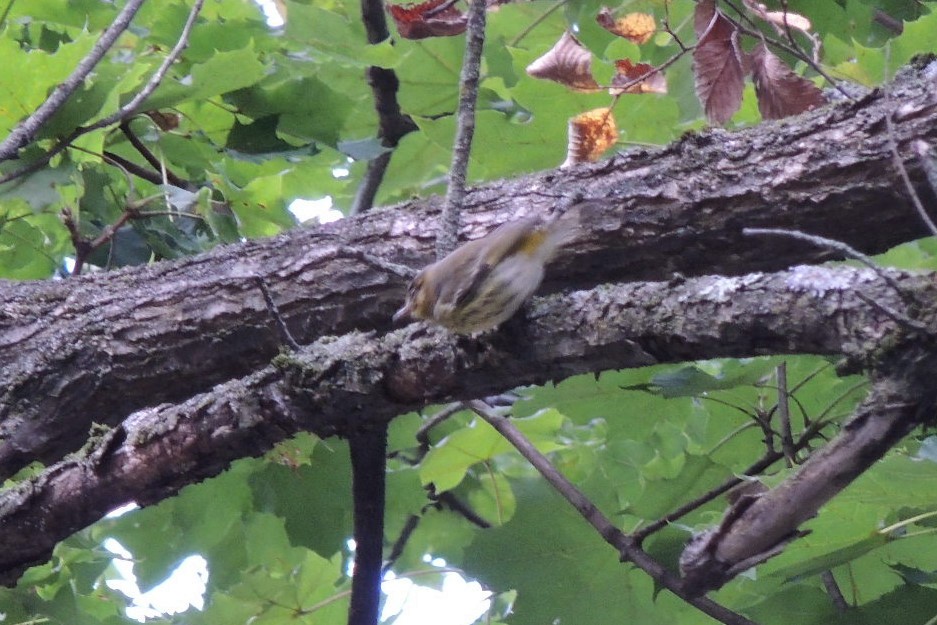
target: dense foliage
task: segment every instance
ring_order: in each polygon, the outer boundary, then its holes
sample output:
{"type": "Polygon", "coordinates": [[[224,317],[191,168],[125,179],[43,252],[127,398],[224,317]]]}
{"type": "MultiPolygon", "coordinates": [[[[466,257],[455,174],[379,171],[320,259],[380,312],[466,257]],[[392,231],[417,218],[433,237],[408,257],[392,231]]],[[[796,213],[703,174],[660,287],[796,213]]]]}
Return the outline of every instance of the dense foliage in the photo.
{"type": "MultiPolygon", "coordinates": [[[[249,0],[207,0],[179,62],[131,120],[84,132],[139,91],[178,40],[192,2],[145,2],[129,30],[17,159],[0,164],[0,277],[18,279],[66,278],[80,257],[85,267],[107,269],[194,254],[247,237],[269,236],[298,225],[289,207],[292,200],[330,198],[336,208],[347,211],[369,160],[382,152],[371,90],[363,75],[369,64],[394,69],[400,80],[399,101],[418,126],[397,147],[375,204],[444,191],[452,144],[464,37],[401,39],[368,46],[358,4],[345,0],[279,3],[286,23],[273,28],[249,0]]],[[[104,520],[60,544],[51,563],[31,569],[14,589],[0,589],[0,619],[7,623],[120,623],[131,600],[106,584],[121,577],[103,541],[112,537],[130,551],[139,587],[154,587],[190,554],[202,555],[209,569],[203,609],[158,617],[158,623],[337,623],[346,620],[351,509],[348,455],[345,442],[301,437],[261,459],[239,461],[229,472],[157,505],[104,520]]],[[[440,406],[392,422],[386,544],[407,536],[391,571],[423,585],[441,584],[447,570],[461,571],[493,593],[483,622],[532,623],[561,622],[712,623],[711,619],[668,593],[657,594],[649,576],[625,564],[484,421],[463,410],[429,431],[430,450],[417,443],[421,428],[440,406]],[[447,490],[485,521],[489,530],[437,500],[447,490]],[[445,560],[447,569],[427,561],[427,555],[445,560]]],[[[796,433],[820,421],[823,425],[800,453],[820,446],[862,397],[867,384],[861,376],[839,377],[832,361],[808,356],[787,359],[767,358],[611,372],[521,391],[513,412],[519,428],[626,531],[651,522],[746,469],[760,458],[780,403],[790,408],[796,433]]],[[[712,597],[760,623],[926,622],[937,614],[937,551],[929,518],[907,521],[937,510],[937,454],[934,440],[923,435],[906,440],[806,525],[811,534],[712,597]],[[829,570],[854,610],[842,616],[828,596],[829,570]]],[[[613,36],[594,21],[601,1],[508,3],[490,12],[469,180],[479,181],[556,167],[565,156],[568,118],[611,102],[607,92],[581,93],[527,76],[524,68],[549,49],[571,23],[594,57],[593,74],[605,85],[622,56],[659,66],[680,51],[671,34],[659,31],[644,45],[613,36]]],[[[5,136],[72,72],[121,7],[103,0],[7,0],[0,33],[0,136],[5,136]]],[[[934,2],[846,1],[786,3],[812,21],[825,74],[870,88],[878,85],[916,54],[937,51],[937,13],[934,2]]],[[[615,110],[622,146],[662,145],[705,125],[687,54],[667,69],[668,94],[623,95],[615,110]]],[[[648,538],[646,549],[672,567],[691,531],[717,523],[726,504],[720,497],[648,538]]],[[[693,2],[646,0],[623,8],[653,14],[689,45],[693,40],[693,2]]],[[[908,268],[935,268],[933,242],[906,244],[881,260],[908,268]]],[[[760,122],[754,85],[746,84],[742,107],[729,125],[760,122]]],[[[826,89],[825,80],[795,56],[782,55],[796,70],[826,89]]],[[[762,481],[773,485],[794,471],[781,461],[766,471],[762,481]]]]}

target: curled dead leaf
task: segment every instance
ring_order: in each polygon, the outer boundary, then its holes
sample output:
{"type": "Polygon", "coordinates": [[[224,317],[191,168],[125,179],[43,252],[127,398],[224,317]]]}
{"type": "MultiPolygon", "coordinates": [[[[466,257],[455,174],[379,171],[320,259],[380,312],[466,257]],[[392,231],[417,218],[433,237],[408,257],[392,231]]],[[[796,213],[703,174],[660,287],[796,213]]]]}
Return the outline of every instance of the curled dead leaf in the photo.
{"type": "Polygon", "coordinates": [[[173,112],[167,112],[156,110],[152,110],[145,113],[160,129],[166,132],[174,130],[179,126],[180,120],[180,114],[173,112]]]}
{"type": "Polygon", "coordinates": [[[646,43],[656,31],[656,23],[652,15],[645,13],[630,13],[616,20],[612,15],[611,10],[604,5],[599,11],[596,17],[597,23],[610,32],[614,34],[627,39],[639,45],[646,43]]]}
{"type": "Polygon", "coordinates": [[[739,34],[737,28],[716,9],[714,0],[704,0],[696,5],[694,20],[695,29],[698,37],[698,43],[693,52],[693,69],[697,95],[710,122],[717,124],[725,124],[741,106],[745,74],[744,59],[739,43],[739,34]]]}
{"type": "Polygon", "coordinates": [[[399,35],[407,39],[420,39],[432,37],[451,36],[458,35],[466,31],[467,25],[467,16],[453,5],[446,6],[439,10],[448,0],[429,0],[420,4],[394,5],[388,4],[387,9],[396,23],[399,35]]]}
{"type": "Polygon", "coordinates": [[[596,82],[591,71],[592,54],[567,30],[553,47],[546,53],[531,63],[526,69],[527,74],[536,78],[552,80],[575,90],[588,92],[599,90],[599,86],[596,82]]]}
{"type": "Polygon", "coordinates": [[[568,144],[567,157],[561,167],[566,168],[579,163],[596,161],[611,146],[617,141],[618,133],[614,116],[610,108],[600,108],[580,114],[569,120],[568,129],[568,144]]]}
{"type": "Polygon", "coordinates": [[[615,60],[616,72],[609,89],[610,95],[619,95],[624,93],[633,94],[655,93],[664,94],[668,92],[666,80],[662,72],[650,64],[642,63],[634,63],[629,59],[615,60]]]}
{"type": "Polygon", "coordinates": [[[766,5],[752,0],[744,0],[744,5],[750,12],[773,25],[781,34],[787,27],[808,33],[811,29],[812,25],[809,19],[799,14],[788,11],[768,11],[766,5]]]}
{"type": "Polygon", "coordinates": [[[794,73],[781,59],[768,50],[762,41],[751,52],[752,73],[759,109],[764,119],[778,119],[801,113],[826,103],[821,90],[811,81],[794,73]]]}

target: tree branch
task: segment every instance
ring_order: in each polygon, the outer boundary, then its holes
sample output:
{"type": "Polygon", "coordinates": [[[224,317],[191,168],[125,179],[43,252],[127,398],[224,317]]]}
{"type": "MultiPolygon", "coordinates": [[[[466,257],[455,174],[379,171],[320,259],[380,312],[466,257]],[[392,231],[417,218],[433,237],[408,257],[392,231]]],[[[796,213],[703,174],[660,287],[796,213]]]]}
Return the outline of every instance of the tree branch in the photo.
{"type": "MultiPolygon", "coordinates": [[[[151,403],[179,401],[260,367],[278,352],[280,341],[254,280],[265,279],[293,336],[302,344],[354,328],[386,330],[404,295],[405,279],[349,250],[366,250],[369,256],[416,268],[432,260],[436,200],[414,202],[314,229],[300,229],[277,238],[221,247],[199,257],[81,278],[66,285],[54,281],[11,284],[0,290],[0,470],[4,475],[35,459],[51,463],[83,445],[92,420],[115,425],[131,412],[151,403]],[[140,332],[138,319],[146,319],[146,332],[140,332]]],[[[730,134],[721,131],[689,136],[664,150],[631,152],[598,164],[537,174],[469,189],[462,236],[475,238],[522,212],[549,213],[560,199],[578,193],[590,198],[575,239],[548,268],[543,292],[621,281],[670,279],[674,274],[697,275],[703,271],[728,274],[779,269],[800,262],[816,262],[842,256],[835,251],[785,239],[743,238],[742,227],[786,228],[833,236],[866,255],[927,234],[904,194],[880,119],[898,100],[906,116],[894,127],[899,145],[917,139],[937,143],[937,109],[920,67],[903,75],[894,100],[877,93],[855,103],[827,107],[790,121],[730,134]]],[[[914,183],[926,193],[929,186],[919,168],[910,169],[914,183]]],[[[906,310],[898,300],[879,300],[899,312],[906,310]]]]}
{"type": "MultiPolygon", "coordinates": [[[[379,124],[378,137],[384,146],[391,149],[397,146],[399,141],[407,134],[418,129],[410,116],[402,113],[396,95],[399,88],[399,81],[393,69],[370,66],[366,71],[367,81],[372,90],[379,124]]],[[[350,210],[351,216],[363,213],[371,208],[393,153],[389,150],[370,160],[365,174],[358,188],[350,210]]],[[[369,44],[377,44],[387,39],[390,35],[388,30],[383,0],[361,0],[362,20],[365,27],[369,44]]]]}
{"type": "MultiPolygon", "coordinates": [[[[871,298],[893,302],[898,297],[867,268],[800,268],[769,275],[757,274],[735,278],[707,277],[686,281],[609,286],[536,300],[527,309],[528,321],[512,323],[482,340],[463,339],[434,328],[418,336],[408,327],[380,337],[353,332],[340,337],[327,337],[245,378],[230,381],[177,405],[161,405],[136,412],[87,452],[46,469],[42,474],[0,495],[0,581],[11,584],[26,566],[46,559],[55,543],[130,500],[143,505],[158,502],[186,485],[219,473],[236,458],[258,455],[299,430],[310,430],[323,437],[385,423],[397,415],[425,404],[480,397],[521,385],[561,379],[578,373],[721,356],[736,357],[782,353],[849,353],[860,359],[901,328],[898,324],[854,295],[858,289],[871,298]],[[789,314],[797,306],[803,315],[789,314]]],[[[896,275],[903,288],[937,310],[937,275],[896,275]]],[[[934,369],[921,368],[917,377],[930,379],[934,369]]],[[[253,278],[248,281],[251,292],[257,291],[253,278]]]]}
{"type": "Polygon", "coordinates": [[[173,48],[147,82],[145,86],[126,103],[115,112],[82,129],[86,132],[105,127],[128,118],[135,113],[140,106],[156,89],[162,81],[171,65],[176,61],[188,44],[191,31],[204,3],[204,0],[195,0],[178,39],[173,48]]]}
{"type": "Polygon", "coordinates": [[[937,356],[932,345],[922,345],[920,341],[912,340],[906,345],[892,348],[879,368],[869,395],[833,440],[810,457],[796,474],[772,490],[758,496],[740,498],[726,513],[720,526],[694,537],[681,559],[687,590],[694,594],[700,594],[719,587],[736,575],[773,554],[796,534],[798,526],[813,516],[827,502],[884,455],[887,450],[917,426],[933,421],[937,400],[932,374],[937,366],[937,356]]]}
{"type": "Polygon", "coordinates": [[[466,196],[466,179],[475,127],[475,116],[481,58],[484,42],[486,19],[486,0],[470,0],[467,16],[466,44],[460,77],[460,94],[457,117],[457,127],[454,142],[452,162],[449,170],[447,191],[437,230],[436,251],[436,259],[441,259],[457,248],[461,214],[466,196]]]}
{"type": "Polygon", "coordinates": [[[548,459],[505,417],[498,415],[482,402],[476,400],[468,403],[470,407],[514,446],[518,451],[595,529],[603,539],[620,553],[622,560],[632,562],[651,576],[654,581],[706,614],[728,625],[757,625],[748,619],[708,599],[688,596],[677,577],[665,569],[637,544],[635,540],[618,529],[598,508],[552,465],[548,459]]]}
{"type": "Polygon", "coordinates": [[[46,101],[16,127],[0,144],[0,162],[14,158],[18,150],[32,140],[36,133],[67,100],[72,93],[80,86],[127,27],[145,0],[128,0],[109,27],[104,31],[89,53],[81,60],[74,71],[59,85],[55,88],[46,101]]]}

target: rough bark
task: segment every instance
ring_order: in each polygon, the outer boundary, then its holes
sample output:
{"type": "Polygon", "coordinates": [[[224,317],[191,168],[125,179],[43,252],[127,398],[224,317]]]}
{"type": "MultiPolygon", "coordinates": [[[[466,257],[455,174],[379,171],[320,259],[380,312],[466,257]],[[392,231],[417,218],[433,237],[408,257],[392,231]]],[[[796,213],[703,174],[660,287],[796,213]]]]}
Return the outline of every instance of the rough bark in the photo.
{"type": "MultiPolygon", "coordinates": [[[[264,365],[276,352],[279,344],[272,319],[264,304],[255,276],[264,277],[294,336],[302,343],[353,329],[384,331],[403,294],[403,279],[362,258],[360,252],[417,267],[432,259],[437,200],[413,202],[313,230],[299,230],[268,240],[227,247],[191,259],[64,281],[1,285],[0,308],[0,476],[6,476],[33,460],[52,462],[82,445],[92,422],[115,425],[134,410],[164,402],[177,402],[264,365]]],[[[780,239],[753,240],[740,237],[742,227],[787,227],[837,238],[871,254],[926,233],[908,202],[891,160],[883,116],[892,113],[901,154],[915,138],[937,144],[937,100],[932,72],[921,65],[906,72],[886,93],[877,91],[857,102],[835,105],[786,122],[770,123],[732,134],[717,130],[689,136],[662,150],[625,153],[600,164],[497,182],[470,190],[463,215],[463,237],[475,237],[517,214],[544,211],[578,192],[590,199],[580,235],[548,272],[547,293],[571,286],[584,288],[603,282],[669,278],[676,272],[692,275],[770,270],[831,257],[831,252],[780,239]]],[[[912,156],[904,159],[923,196],[932,197],[912,156]]]]}
{"type": "Polygon", "coordinates": [[[586,372],[703,358],[785,353],[850,354],[857,359],[873,358],[884,339],[902,329],[884,309],[904,310],[906,296],[912,296],[930,311],[937,305],[937,274],[913,275],[890,272],[903,291],[899,294],[870,269],[798,267],[786,272],[607,286],[534,300],[525,317],[479,340],[455,337],[441,330],[407,327],[382,336],[358,332],[320,340],[296,354],[279,356],[274,364],[242,379],[233,380],[179,404],[143,409],[93,442],[85,452],[0,495],[0,583],[12,583],[27,565],[45,560],[56,542],[130,500],[146,506],[174,493],[184,486],[218,473],[237,458],[262,454],[277,442],[301,429],[324,436],[385,423],[397,414],[428,403],[483,396],[523,384],[540,383],[586,372]],[[869,306],[864,297],[883,306],[869,306]]]}

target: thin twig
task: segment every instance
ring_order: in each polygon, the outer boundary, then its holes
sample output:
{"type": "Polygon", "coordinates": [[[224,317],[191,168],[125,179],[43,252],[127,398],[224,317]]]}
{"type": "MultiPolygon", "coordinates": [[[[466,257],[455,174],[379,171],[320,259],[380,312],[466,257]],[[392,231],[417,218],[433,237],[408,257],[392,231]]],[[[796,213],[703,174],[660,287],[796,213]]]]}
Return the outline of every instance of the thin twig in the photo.
{"type": "Polygon", "coordinates": [[[356,248],[349,246],[340,246],[339,251],[343,254],[350,257],[358,259],[406,280],[412,279],[419,271],[407,266],[390,261],[356,248]]]}
{"type": "Polygon", "coordinates": [[[820,574],[824,587],[832,602],[837,611],[841,613],[848,611],[850,606],[843,595],[831,571],[827,570],[820,574]]]}
{"type": "Polygon", "coordinates": [[[481,58],[484,42],[486,19],[486,0],[470,0],[467,17],[466,45],[460,80],[460,97],[457,118],[457,127],[453,151],[453,157],[449,173],[449,182],[437,234],[436,250],[437,258],[442,258],[457,247],[461,211],[466,194],[465,186],[475,126],[475,113],[479,79],[481,58]]]}
{"type": "Polygon", "coordinates": [[[618,550],[623,561],[629,561],[646,572],[660,585],[706,614],[728,625],[755,625],[752,621],[704,597],[692,597],[683,591],[679,577],[667,570],[642,549],[634,539],[621,531],[584,495],[552,465],[548,459],[519,431],[509,419],[497,414],[481,401],[473,400],[467,404],[503,436],[536,468],[552,487],[566,499],[598,532],[606,542],[618,550]]]}
{"type": "Polygon", "coordinates": [[[112,152],[104,151],[102,155],[104,161],[109,162],[134,175],[155,185],[162,185],[162,179],[159,173],[147,169],[112,152]]]}
{"type": "Polygon", "coordinates": [[[553,4],[547,10],[536,18],[522,31],[517,35],[508,43],[508,47],[517,47],[519,43],[537,27],[542,23],[553,13],[567,3],[567,0],[558,0],[553,4]]]}
{"type": "MultiPolygon", "coordinates": [[[[683,505],[657,520],[632,533],[632,535],[639,545],[651,534],[656,532],[730,490],[744,481],[744,476],[756,476],[784,457],[783,451],[768,450],[762,457],[743,471],[739,475],[728,479],[720,485],[710,490],[693,500],[683,505]]],[[[795,452],[805,448],[828,422],[817,420],[802,432],[794,446],[795,452]]]]}
{"type": "MultiPolygon", "coordinates": [[[[120,123],[120,130],[128,140],[133,147],[153,168],[159,172],[165,171],[165,179],[175,186],[191,191],[196,191],[195,185],[181,178],[164,166],[166,164],[154,154],[149,149],[132,130],[129,125],[129,121],[125,119],[120,123]]],[[[162,174],[156,174],[157,184],[161,183],[163,179],[162,174]]]]}
{"type": "Polygon", "coordinates": [[[422,518],[421,515],[411,514],[407,518],[401,531],[394,543],[382,569],[382,577],[392,569],[397,560],[402,554],[409,540],[413,533],[417,528],[422,518]]]}
{"type": "Polygon", "coordinates": [[[452,416],[464,409],[462,402],[454,402],[446,406],[430,417],[418,428],[415,437],[421,448],[429,449],[430,444],[429,439],[429,434],[430,430],[447,420],[452,416]]]}
{"type": "Polygon", "coordinates": [[[137,108],[155,91],[165,76],[170,66],[176,61],[188,44],[192,28],[205,0],[196,0],[191,10],[175,45],[146,84],[134,97],[112,114],[84,128],[86,133],[126,119],[135,113],[137,108]]]}
{"type": "Polygon", "coordinates": [[[457,497],[450,491],[446,491],[435,496],[437,500],[449,507],[452,511],[457,513],[481,529],[486,529],[492,527],[488,521],[481,517],[471,508],[457,497]]]}
{"type": "Polygon", "coordinates": [[[261,275],[254,275],[264,299],[265,303],[270,314],[276,322],[282,340],[293,350],[298,351],[302,348],[291,334],[273,298],[266,281],[261,275]]]}
{"type": "MultiPolygon", "coordinates": [[[[372,92],[379,125],[377,137],[388,151],[380,154],[368,162],[366,171],[359,185],[350,209],[350,214],[355,215],[369,210],[373,205],[376,195],[390,162],[392,154],[391,149],[396,147],[403,136],[418,129],[411,117],[401,111],[397,97],[399,81],[393,69],[371,66],[366,69],[367,80],[372,92]]],[[[361,0],[362,23],[365,27],[368,44],[376,44],[386,40],[389,34],[383,0],[361,0]]]]}
{"type": "Polygon", "coordinates": [[[70,96],[86,79],[123,32],[128,28],[135,14],[145,0],[128,0],[109,27],[104,30],[101,36],[86,56],[80,61],[75,69],[30,116],[17,125],[0,144],[0,162],[14,158],[18,150],[31,141],[40,128],[61,108],[70,96]]]}
{"type": "Polygon", "coordinates": [[[350,215],[356,215],[369,210],[373,206],[376,195],[390,162],[392,152],[384,152],[369,161],[364,175],[358,187],[350,209],[350,215]]]}
{"type": "Polygon", "coordinates": [[[843,242],[832,239],[795,230],[768,228],[743,228],[742,233],[747,236],[779,236],[807,242],[819,247],[825,247],[836,251],[848,258],[855,259],[874,271],[880,278],[900,295],[905,294],[899,284],[878,265],[872,258],[843,242]]]}
{"type": "MultiPolygon", "coordinates": [[[[767,36],[753,25],[752,28],[747,28],[734,18],[724,14],[725,18],[737,28],[739,32],[757,39],[762,39],[768,44],[789,54],[803,61],[835,88],[846,98],[851,101],[856,100],[837,81],[833,79],[811,55],[807,55],[798,47],[793,47],[772,37],[767,36]]],[[[729,0],[722,0],[747,21],[751,22],[747,15],[729,0]]]]}
{"type": "MultiPolygon", "coordinates": [[[[907,300],[907,295],[897,282],[883,268],[878,265],[868,256],[862,253],[843,242],[794,230],[757,228],[743,228],[743,234],[749,236],[756,235],[767,235],[782,236],[807,242],[820,247],[825,247],[833,249],[860,262],[868,267],[903,299],[907,300]]],[[[855,295],[868,304],[876,308],[898,323],[917,332],[929,333],[929,328],[923,323],[907,316],[876,300],[865,298],[858,291],[855,295]]]]}
{"type": "Polygon", "coordinates": [[[895,130],[890,114],[886,113],[884,117],[887,133],[888,142],[892,157],[893,163],[901,178],[909,195],[913,205],[924,223],[927,227],[931,234],[937,236],[937,226],[928,214],[923,205],[918,195],[910,178],[898,151],[895,130]]]}
{"type": "Polygon", "coordinates": [[[777,404],[780,427],[781,445],[788,467],[792,467],[796,461],[791,426],[789,404],[789,395],[787,385],[787,377],[786,362],[782,362],[777,366],[776,371],[778,387],[778,397],[777,404]]]}

